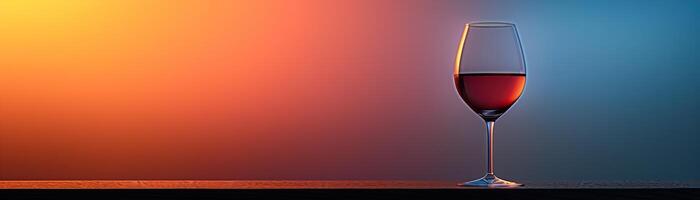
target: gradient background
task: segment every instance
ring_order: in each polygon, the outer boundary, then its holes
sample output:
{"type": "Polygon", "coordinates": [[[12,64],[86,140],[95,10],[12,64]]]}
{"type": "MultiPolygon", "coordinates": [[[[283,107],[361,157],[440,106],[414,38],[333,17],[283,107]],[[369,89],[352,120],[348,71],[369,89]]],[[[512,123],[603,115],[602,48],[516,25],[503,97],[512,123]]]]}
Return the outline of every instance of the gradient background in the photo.
{"type": "Polygon", "coordinates": [[[0,179],[432,179],[465,180],[483,176],[485,139],[482,121],[464,105],[454,89],[452,78],[454,57],[464,24],[471,21],[512,21],[519,27],[528,66],[528,80],[524,96],[496,125],[496,174],[517,180],[681,180],[700,179],[700,107],[700,1],[275,1],[189,1],[151,0],[77,1],[4,0],[0,2],[0,179]]]}

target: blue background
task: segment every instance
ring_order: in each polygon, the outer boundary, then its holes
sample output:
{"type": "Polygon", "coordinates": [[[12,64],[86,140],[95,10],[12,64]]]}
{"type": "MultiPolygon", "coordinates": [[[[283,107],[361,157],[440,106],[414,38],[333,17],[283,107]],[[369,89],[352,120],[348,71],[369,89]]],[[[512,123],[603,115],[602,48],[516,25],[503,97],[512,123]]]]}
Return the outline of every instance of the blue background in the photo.
{"type": "MultiPolygon", "coordinates": [[[[496,123],[496,174],[515,175],[522,179],[567,180],[687,180],[700,178],[700,146],[700,108],[700,85],[697,79],[700,75],[700,1],[484,1],[463,6],[466,21],[510,21],[517,24],[526,56],[528,69],[526,89],[518,104],[496,123]]],[[[469,127],[477,127],[480,121],[475,116],[467,122],[469,127]]],[[[469,172],[475,176],[479,172],[469,172]]]]}

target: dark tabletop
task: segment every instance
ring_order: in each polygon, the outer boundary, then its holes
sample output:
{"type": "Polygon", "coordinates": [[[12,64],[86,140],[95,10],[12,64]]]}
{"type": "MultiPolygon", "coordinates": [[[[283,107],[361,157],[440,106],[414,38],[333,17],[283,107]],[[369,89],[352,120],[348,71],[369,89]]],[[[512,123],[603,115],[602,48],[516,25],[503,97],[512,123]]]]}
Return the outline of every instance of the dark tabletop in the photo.
{"type": "MultiPolygon", "coordinates": [[[[7,180],[0,182],[0,189],[474,189],[455,186],[460,181],[418,181],[396,180],[283,180],[238,180],[234,181],[228,180],[7,180]]],[[[630,189],[639,188],[700,188],[700,181],[519,181],[526,185],[519,189],[591,189],[624,188],[630,189]]]]}
{"type": "Polygon", "coordinates": [[[8,180],[0,182],[0,199],[69,199],[76,198],[100,199],[107,197],[118,199],[268,199],[428,199],[535,199],[593,199],[597,200],[608,199],[700,199],[700,181],[519,181],[527,186],[519,188],[493,189],[456,187],[457,181],[421,181],[391,180],[345,181],[284,180],[264,181],[188,180],[33,180],[8,180]]]}

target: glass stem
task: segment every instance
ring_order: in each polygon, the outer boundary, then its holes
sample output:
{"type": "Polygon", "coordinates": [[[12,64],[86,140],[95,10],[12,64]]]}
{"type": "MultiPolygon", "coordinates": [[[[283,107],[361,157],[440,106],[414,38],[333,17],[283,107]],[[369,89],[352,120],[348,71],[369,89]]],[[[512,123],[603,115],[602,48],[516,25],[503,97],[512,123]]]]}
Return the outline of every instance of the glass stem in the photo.
{"type": "Polygon", "coordinates": [[[487,175],[494,175],[493,154],[493,140],[494,140],[493,136],[493,132],[495,121],[486,121],[487,135],[487,160],[488,158],[487,165],[487,175]]]}

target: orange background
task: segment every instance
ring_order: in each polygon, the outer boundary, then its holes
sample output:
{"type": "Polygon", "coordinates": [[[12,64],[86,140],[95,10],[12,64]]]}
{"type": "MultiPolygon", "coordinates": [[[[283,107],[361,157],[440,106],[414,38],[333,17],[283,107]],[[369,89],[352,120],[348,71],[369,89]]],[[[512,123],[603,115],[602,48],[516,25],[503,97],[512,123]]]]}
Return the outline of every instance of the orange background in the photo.
{"type": "Polygon", "coordinates": [[[427,41],[409,33],[429,24],[424,21],[406,20],[430,2],[399,4],[392,2],[358,1],[135,1],[18,1],[0,1],[0,108],[0,179],[50,179],[209,178],[347,178],[392,175],[380,158],[392,157],[417,167],[428,164],[410,160],[387,144],[394,137],[430,137],[400,133],[405,129],[426,130],[426,127],[403,127],[404,122],[430,118],[430,114],[419,116],[410,115],[440,106],[426,101],[437,92],[428,85],[406,85],[416,81],[439,80],[446,86],[440,93],[451,94],[449,64],[463,22],[454,24],[453,33],[427,41]],[[437,65],[417,56],[435,46],[434,41],[443,41],[445,45],[445,62],[437,65]],[[439,66],[442,74],[423,75],[418,72],[432,70],[439,66]]]}

